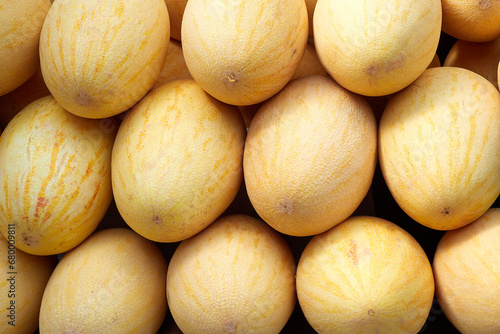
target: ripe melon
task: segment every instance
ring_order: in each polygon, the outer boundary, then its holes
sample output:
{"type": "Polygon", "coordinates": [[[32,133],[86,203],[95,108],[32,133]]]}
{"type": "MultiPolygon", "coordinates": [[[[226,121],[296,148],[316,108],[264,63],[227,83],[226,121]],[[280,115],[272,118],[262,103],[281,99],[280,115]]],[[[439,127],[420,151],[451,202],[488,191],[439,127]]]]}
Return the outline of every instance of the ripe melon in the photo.
{"type": "Polygon", "coordinates": [[[171,39],[168,45],[168,56],[166,58],[161,71],[156,80],[152,88],[153,89],[157,88],[166,83],[170,81],[182,79],[193,79],[186,65],[181,44],[177,40],[171,39]]]}
{"type": "Polygon", "coordinates": [[[275,94],[285,86],[292,76],[302,57],[307,44],[308,34],[307,9],[304,0],[256,0],[252,1],[232,0],[190,0],[186,5],[181,27],[183,52],[187,66],[194,79],[206,91],[220,101],[235,105],[248,105],[260,103],[275,94]]]}
{"type": "Polygon", "coordinates": [[[16,247],[26,252],[37,255],[51,255],[65,252],[75,247],[93,232],[104,215],[112,199],[111,174],[111,154],[117,126],[111,119],[95,120],[81,118],[66,111],[50,95],[34,101],[18,113],[11,121],[0,137],[0,184],[3,190],[0,194],[0,232],[7,237],[7,224],[15,224],[17,239],[16,247]]]}
{"type": "Polygon", "coordinates": [[[289,247],[279,234],[259,219],[244,215],[230,215],[219,219],[206,229],[195,236],[180,243],[169,264],[166,285],[169,307],[173,318],[183,333],[279,333],[290,317],[296,303],[295,276],[295,260],[289,247]]]}
{"type": "Polygon", "coordinates": [[[165,0],[166,5],[168,10],[170,22],[170,37],[175,40],[181,42],[181,30],[182,20],[184,13],[185,7],[187,3],[187,0],[165,0]]]}
{"type": "Polygon", "coordinates": [[[57,263],[57,256],[38,256],[29,254],[15,248],[17,241],[17,233],[15,229],[11,229],[6,239],[0,233],[0,271],[2,275],[0,282],[0,317],[2,320],[0,323],[0,332],[4,334],[32,334],[38,329],[39,319],[39,314],[43,293],[50,276],[57,263]]]}
{"type": "Polygon", "coordinates": [[[352,91],[363,95],[376,96],[391,94],[407,86],[419,76],[430,64],[436,52],[441,32],[441,0],[424,1],[416,0],[318,0],[314,14],[314,41],[319,58],[328,73],[342,86],[352,91]]]}
{"type": "Polygon", "coordinates": [[[480,217],[493,203],[500,193],[500,93],[488,80],[469,70],[453,67],[430,68],[410,86],[392,97],[382,115],[379,128],[379,157],[381,169],[388,188],[399,205],[409,216],[422,225],[439,230],[449,230],[465,226],[480,217]]]}
{"type": "Polygon", "coordinates": [[[433,264],[436,283],[436,295],[443,312],[453,325],[463,334],[500,333],[500,208],[491,208],[475,222],[456,230],[446,232],[438,244],[435,254],[433,264]]]}
{"type": "Polygon", "coordinates": [[[299,260],[297,271],[297,293],[300,306],[309,324],[319,333],[416,333],[423,327],[432,305],[434,293],[434,280],[431,266],[424,250],[412,236],[394,223],[378,218],[366,216],[358,216],[350,218],[328,231],[313,237],[304,250],[299,260]]]}
{"type": "Polygon", "coordinates": [[[142,98],[151,88],[158,76],[164,63],[168,46],[170,26],[168,12],[164,0],[122,0],[112,1],[90,0],[54,1],[43,25],[40,38],[40,58],[43,77],[52,95],[66,110],[79,116],[90,118],[104,118],[116,115],[130,108],[142,98]]]}
{"type": "Polygon", "coordinates": [[[377,139],[375,118],[367,102],[360,96],[350,92],[340,86],[327,76],[309,76],[304,78],[291,81],[284,89],[263,104],[250,124],[244,150],[244,176],[249,198],[259,216],[279,232],[295,236],[308,236],[323,232],[344,220],[352,214],[360,204],[370,188],[376,164],[377,139]]]}
{"type": "Polygon", "coordinates": [[[39,60],[39,55],[38,50],[40,33],[45,19],[51,5],[50,0],[3,0],[0,6],[0,42],[0,78],[0,96],[7,94],[23,84],[34,74],[37,68],[39,60]]]}
{"type": "Polygon", "coordinates": [[[315,75],[323,75],[327,76],[328,74],[319,60],[317,53],[313,44],[312,43],[308,43],[303,56],[292,77],[291,80],[297,79],[308,76],[315,75]]]}
{"type": "Polygon", "coordinates": [[[114,198],[118,209],[126,223],[139,234],[149,239],[160,242],[177,242],[192,236],[213,222],[230,204],[238,192],[243,177],[242,166],[243,147],[246,133],[243,119],[237,107],[225,104],[206,94],[194,80],[176,80],[168,83],[152,91],[127,113],[120,126],[113,150],[112,163],[112,178],[114,198]]]}
{"type": "Polygon", "coordinates": [[[40,312],[40,333],[87,333],[157,333],[167,312],[167,303],[165,295],[165,286],[167,263],[159,248],[152,242],[141,237],[129,229],[121,228],[112,228],[96,232],[76,248],[64,255],[51,276],[43,296],[40,312]]]}

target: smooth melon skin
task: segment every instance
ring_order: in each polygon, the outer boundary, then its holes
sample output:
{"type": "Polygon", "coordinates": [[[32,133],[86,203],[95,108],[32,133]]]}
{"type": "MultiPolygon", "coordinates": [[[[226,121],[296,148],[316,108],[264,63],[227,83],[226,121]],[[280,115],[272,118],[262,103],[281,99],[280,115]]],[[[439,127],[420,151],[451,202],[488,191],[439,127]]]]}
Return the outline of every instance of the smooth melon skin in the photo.
{"type": "Polygon", "coordinates": [[[0,194],[0,232],[7,237],[7,224],[15,224],[17,236],[16,247],[28,253],[38,255],[52,255],[65,252],[77,246],[93,232],[105,214],[112,200],[111,169],[111,156],[113,143],[118,127],[112,119],[94,120],[78,117],[62,108],[53,97],[49,95],[34,101],[20,111],[10,122],[0,137],[0,184],[3,190],[0,194]]]}
{"type": "Polygon", "coordinates": [[[436,283],[436,296],[440,306],[446,316],[455,327],[463,334],[479,334],[500,333],[500,271],[500,208],[491,208],[476,221],[462,228],[446,232],[437,246],[433,262],[433,266],[436,283]]]}
{"type": "Polygon", "coordinates": [[[168,308],[165,293],[165,285],[167,265],[166,260],[157,245],[126,228],[110,228],[95,233],[79,246],[64,255],[50,278],[43,296],[40,312],[40,334],[67,333],[95,334],[108,333],[158,333],[168,308]]]}
{"type": "Polygon", "coordinates": [[[160,72],[165,61],[170,35],[170,27],[168,11],[164,0],[128,0],[112,1],[90,0],[54,1],[43,25],[40,37],[40,60],[43,77],[51,93],[62,106],[70,112],[82,117],[91,118],[104,118],[113,116],[125,111],[138,102],[152,87],[160,72]]]}
{"type": "Polygon", "coordinates": [[[423,327],[432,305],[434,294],[434,280],[431,266],[424,250],[410,234],[395,224],[380,218],[365,216],[353,216],[324,233],[314,236],[303,251],[297,267],[297,293],[300,306],[309,324],[319,333],[417,333],[423,327]]]}
{"type": "Polygon", "coordinates": [[[282,89],[291,78],[303,55],[308,41],[308,29],[307,10],[304,0],[256,0],[252,1],[232,0],[189,0],[186,5],[181,27],[182,45],[187,66],[194,79],[204,90],[217,99],[226,103],[240,106],[257,104],[266,100],[282,89]]]}
{"type": "Polygon", "coordinates": [[[243,178],[242,165],[243,149],[246,132],[243,118],[237,107],[220,102],[209,95],[193,80],[177,80],[169,82],[150,93],[128,112],[121,124],[113,147],[112,166],[112,180],[114,197],[118,209],[125,222],[135,231],[146,238],[159,242],[177,242],[193,236],[211,223],[226,210],[236,195],[243,178]]]}
{"type": "Polygon", "coordinates": [[[279,333],[285,325],[292,314],[296,303],[295,276],[296,265],[291,249],[281,236],[261,220],[250,216],[242,215],[230,215],[220,218],[199,234],[180,243],[169,264],[166,285],[169,308],[176,323],[183,333],[279,333]]]}
{"type": "Polygon", "coordinates": [[[500,193],[500,93],[488,80],[473,72],[465,69],[452,67],[430,68],[409,87],[393,96],[383,112],[379,127],[379,159],[382,172],[387,185],[392,195],[401,208],[415,221],[430,228],[438,230],[452,230],[466,225],[477,219],[489,209],[500,193]]]}
{"type": "Polygon", "coordinates": [[[39,321],[39,314],[42,298],[47,282],[57,263],[57,256],[38,256],[29,254],[15,248],[16,240],[16,232],[13,228],[10,234],[8,234],[7,239],[0,235],[0,271],[2,275],[0,282],[0,316],[2,320],[0,323],[0,333],[7,334],[33,334],[38,329],[39,321]],[[13,306],[10,302],[14,302],[13,306]]]}
{"type": "Polygon", "coordinates": [[[27,81],[36,72],[39,61],[39,55],[38,51],[40,34],[44,21],[51,5],[50,0],[3,0],[0,7],[0,65],[0,96],[1,96],[13,91],[27,81]]]}
{"type": "Polygon", "coordinates": [[[440,38],[442,13],[440,0],[423,1],[417,0],[317,0],[313,19],[314,33],[314,41],[319,59],[327,71],[340,85],[356,93],[369,96],[378,96],[391,94],[404,88],[416,79],[430,64],[436,52],[440,38]]]}
{"type": "Polygon", "coordinates": [[[263,104],[250,123],[244,151],[243,166],[245,182],[249,198],[259,216],[275,229],[282,233],[295,236],[308,236],[324,232],[349,217],[360,204],[370,188],[377,160],[377,144],[376,121],[369,105],[362,97],[344,89],[328,76],[311,76],[291,81],[284,89],[263,104]]]}

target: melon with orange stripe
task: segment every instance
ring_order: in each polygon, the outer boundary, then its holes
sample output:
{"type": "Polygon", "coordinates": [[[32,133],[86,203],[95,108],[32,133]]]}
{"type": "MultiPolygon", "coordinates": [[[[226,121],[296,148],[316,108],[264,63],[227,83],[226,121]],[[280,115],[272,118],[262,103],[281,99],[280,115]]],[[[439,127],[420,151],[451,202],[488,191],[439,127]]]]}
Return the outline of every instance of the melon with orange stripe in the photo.
{"type": "Polygon", "coordinates": [[[104,118],[119,114],[131,107],[141,99],[153,85],[161,70],[166,56],[170,32],[170,26],[167,8],[164,0],[132,0],[122,1],[77,0],[75,1],[57,1],[52,5],[43,26],[40,38],[40,57],[42,73],[48,88],[59,103],[70,112],[83,117],[94,118],[104,118]]]}
{"type": "Polygon", "coordinates": [[[0,232],[7,237],[7,224],[14,224],[16,233],[16,247],[28,253],[39,255],[45,255],[63,253],[75,247],[93,232],[104,215],[112,199],[111,178],[111,151],[117,127],[111,119],[93,120],[77,117],[63,109],[51,95],[30,103],[14,117],[0,137],[0,184],[2,188],[0,192],[0,232]]]}

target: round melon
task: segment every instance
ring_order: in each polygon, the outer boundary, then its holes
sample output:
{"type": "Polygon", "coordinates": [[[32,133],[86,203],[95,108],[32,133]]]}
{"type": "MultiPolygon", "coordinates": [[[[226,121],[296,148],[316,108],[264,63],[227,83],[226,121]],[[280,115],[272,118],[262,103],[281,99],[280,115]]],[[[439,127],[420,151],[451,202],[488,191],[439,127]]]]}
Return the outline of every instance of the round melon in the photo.
{"type": "Polygon", "coordinates": [[[17,236],[16,247],[28,253],[38,255],[51,255],[65,252],[75,247],[93,232],[105,214],[112,200],[111,171],[111,154],[117,126],[112,119],[94,120],[77,117],[63,109],[52,96],[46,96],[31,103],[18,113],[11,121],[0,137],[0,183],[3,189],[0,193],[0,231],[7,238],[8,224],[14,224],[17,236]]]}
{"type": "Polygon", "coordinates": [[[90,118],[104,118],[116,115],[128,109],[138,102],[152,87],[160,72],[166,56],[169,39],[170,26],[167,8],[164,0],[138,0],[116,1],[86,0],[54,1],[43,25],[40,38],[40,60],[43,77],[52,95],[66,110],[79,116],[90,118]]]}
{"type": "Polygon", "coordinates": [[[154,84],[152,88],[153,89],[157,88],[162,85],[170,81],[184,79],[193,79],[186,65],[181,44],[177,40],[171,39],[168,45],[168,56],[166,58],[161,71],[154,84]]]}
{"type": "Polygon", "coordinates": [[[433,264],[436,283],[436,295],[440,306],[446,316],[455,327],[463,334],[477,334],[500,333],[500,263],[500,208],[491,208],[476,221],[462,228],[446,232],[440,241],[436,249],[433,264]]]}
{"type": "Polygon", "coordinates": [[[309,324],[319,333],[417,333],[424,325],[433,303],[434,291],[434,280],[431,265],[423,249],[411,235],[394,223],[378,218],[366,216],[358,216],[350,218],[326,232],[313,237],[304,250],[299,260],[297,271],[297,293],[300,306],[309,324]]]}
{"type": "Polygon", "coordinates": [[[40,314],[40,333],[100,333],[157,333],[160,328],[167,311],[167,301],[165,295],[165,284],[167,265],[165,258],[157,246],[152,242],[141,237],[129,229],[121,228],[111,228],[97,232],[76,248],[64,255],[49,280],[42,299],[40,314]]]}
{"type": "Polygon", "coordinates": [[[318,75],[323,75],[328,76],[328,74],[319,60],[314,44],[308,43],[303,56],[292,77],[291,80],[302,78],[307,76],[318,75]]]}
{"type": "Polygon", "coordinates": [[[3,259],[0,262],[0,270],[2,274],[2,278],[0,281],[0,316],[2,320],[0,323],[0,332],[4,334],[31,334],[35,333],[39,325],[39,315],[42,298],[48,280],[57,263],[57,256],[39,256],[28,254],[16,248],[17,238],[17,233],[14,227],[10,228],[6,239],[0,234],[0,255],[3,259]]]}
{"type": "Polygon", "coordinates": [[[191,0],[186,4],[181,29],[183,50],[187,66],[194,79],[206,91],[220,101],[235,105],[248,105],[260,103],[275,94],[285,86],[292,76],[302,57],[307,44],[308,32],[307,10],[304,0],[257,0],[253,1],[231,0],[191,0]]]}
{"type": "Polygon", "coordinates": [[[246,133],[243,119],[237,107],[225,104],[206,94],[194,80],[176,80],[168,83],[151,92],[126,115],[120,126],[113,150],[112,163],[112,178],[114,198],[118,209],[126,223],[139,234],[149,239],[159,242],[177,242],[192,236],[213,222],[230,204],[238,192],[243,177],[242,166],[243,147],[246,133]]]}
{"type": "Polygon", "coordinates": [[[168,302],[173,318],[183,333],[279,333],[290,317],[296,304],[295,273],[296,266],[293,255],[288,245],[279,234],[259,219],[243,215],[230,215],[219,219],[206,229],[195,236],[180,243],[169,264],[166,285],[168,302]]]}
{"type": "Polygon", "coordinates": [[[181,30],[182,20],[186,4],[187,4],[187,0],[165,0],[166,5],[168,10],[170,22],[170,37],[175,40],[181,42],[181,30]]]}
{"type": "Polygon", "coordinates": [[[440,230],[450,230],[464,226],[474,221],[488,210],[500,193],[500,93],[488,80],[469,70],[453,67],[430,68],[411,85],[391,98],[382,115],[379,128],[379,152],[381,169],[389,190],[400,207],[415,221],[430,228],[440,230]]]}
{"type": "Polygon", "coordinates": [[[344,89],[327,76],[309,76],[304,78],[291,81],[284,89],[263,104],[250,123],[244,151],[244,177],[249,199],[260,217],[281,233],[296,236],[308,236],[324,232],[349,217],[360,204],[368,192],[374,174],[377,158],[377,145],[376,122],[371,109],[366,101],[362,97],[344,89]]]}
{"type": "Polygon", "coordinates": [[[0,65],[0,96],[7,94],[20,86],[28,80],[34,74],[37,69],[39,61],[39,40],[42,26],[51,5],[50,0],[3,0],[0,6],[0,20],[2,23],[0,26],[0,65]]]}
{"type": "Polygon", "coordinates": [[[384,0],[318,0],[313,18],[314,32],[314,41],[319,58],[326,70],[339,84],[356,93],[371,96],[387,95],[403,89],[418,77],[430,64],[436,52],[440,38],[442,13],[440,0],[421,1],[417,0],[390,1],[384,0]]]}

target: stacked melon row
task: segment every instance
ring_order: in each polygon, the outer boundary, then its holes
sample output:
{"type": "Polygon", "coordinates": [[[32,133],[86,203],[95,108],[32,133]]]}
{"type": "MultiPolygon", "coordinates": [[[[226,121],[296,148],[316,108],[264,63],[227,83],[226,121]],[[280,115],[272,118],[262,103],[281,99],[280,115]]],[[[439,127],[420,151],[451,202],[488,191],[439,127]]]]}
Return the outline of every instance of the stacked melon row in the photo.
{"type": "Polygon", "coordinates": [[[184,333],[279,333],[289,321],[297,302],[311,327],[318,332],[417,332],[423,329],[435,296],[452,324],[464,333],[493,333],[499,330],[500,294],[497,288],[500,277],[500,210],[493,207],[500,192],[500,95],[498,88],[500,65],[500,30],[494,18],[500,16],[497,3],[481,2],[466,21],[447,9],[447,1],[273,1],[165,1],[23,0],[0,8],[0,17],[10,17],[0,45],[0,59],[8,63],[0,82],[0,109],[6,126],[0,139],[0,224],[4,272],[10,273],[2,286],[2,333],[21,332],[64,333],[158,332],[169,308],[177,325],[184,333]],[[403,212],[431,231],[447,231],[436,250],[433,265],[416,239],[393,221],[355,214],[369,193],[378,163],[391,194],[403,212]],[[442,29],[459,39],[441,68],[436,55],[442,29]],[[127,228],[98,229],[113,202],[127,228]],[[228,209],[242,191],[252,205],[253,215],[228,214],[228,209]],[[298,255],[283,237],[310,238],[298,255]],[[161,252],[165,243],[177,246],[172,257],[161,252]]]}

